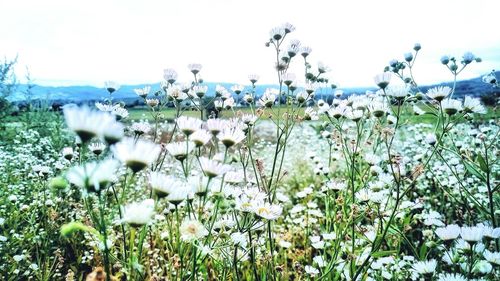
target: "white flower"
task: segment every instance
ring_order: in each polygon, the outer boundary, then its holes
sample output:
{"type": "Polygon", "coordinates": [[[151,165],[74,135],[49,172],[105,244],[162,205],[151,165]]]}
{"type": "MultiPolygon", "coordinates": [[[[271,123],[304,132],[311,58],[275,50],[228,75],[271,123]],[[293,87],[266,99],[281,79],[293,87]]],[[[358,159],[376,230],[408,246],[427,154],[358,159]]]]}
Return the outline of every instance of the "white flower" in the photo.
{"type": "Polygon", "coordinates": [[[193,142],[197,148],[205,145],[211,140],[212,136],[208,131],[203,129],[198,129],[200,130],[197,130],[189,136],[189,140],[193,142]]]}
{"type": "Polygon", "coordinates": [[[180,227],[181,239],[184,241],[188,242],[192,242],[208,235],[209,234],[207,229],[205,228],[203,224],[196,220],[186,220],[184,221],[183,221],[180,227]]]}
{"type": "Polygon", "coordinates": [[[436,229],[435,232],[438,237],[444,241],[457,239],[460,234],[460,227],[457,225],[453,225],[455,224],[451,225],[447,225],[446,227],[441,227],[436,229]]]}
{"type": "Polygon", "coordinates": [[[74,155],[74,151],[72,147],[64,147],[62,151],[62,154],[65,159],[70,160],[72,159],[74,155]]]}
{"type": "Polygon", "coordinates": [[[150,93],[151,87],[149,86],[144,86],[146,87],[134,89],[134,92],[139,96],[143,98],[144,98],[150,93]]]}
{"type": "Polygon", "coordinates": [[[181,101],[187,99],[188,97],[188,95],[184,92],[180,86],[175,85],[175,86],[170,87],[167,91],[167,95],[173,99],[177,101],[181,101]]]}
{"type": "Polygon", "coordinates": [[[426,112],[419,107],[420,106],[414,105],[413,108],[414,113],[417,115],[422,115],[426,113],[426,112]]]}
{"type": "Polygon", "coordinates": [[[476,273],[479,273],[483,275],[488,274],[493,270],[493,266],[488,262],[484,260],[481,260],[476,263],[475,264],[472,271],[476,273]]]}
{"type": "Polygon", "coordinates": [[[80,188],[84,188],[88,191],[95,192],[100,192],[102,188],[106,187],[110,183],[116,181],[116,172],[120,164],[115,160],[109,159],[101,162],[90,162],[85,164],[81,166],[77,166],[73,167],[67,172],[66,177],[70,183],[75,185],[80,188]]]}
{"type": "Polygon", "coordinates": [[[466,281],[467,279],[462,275],[458,273],[453,274],[449,273],[445,273],[440,275],[439,276],[438,281],[466,281]]]}
{"type": "Polygon", "coordinates": [[[315,256],[313,259],[314,262],[320,267],[325,267],[327,265],[325,261],[322,256],[315,256]]]}
{"type": "Polygon", "coordinates": [[[314,121],[319,119],[318,113],[312,108],[311,107],[307,107],[305,110],[304,115],[304,120],[312,120],[314,121]]]}
{"type": "Polygon", "coordinates": [[[278,243],[279,246],[286,249],[291,247],[293,245],[289,242],[284,240],[279,240],[278,243]]]}
{"type": "Polygon", "coordinates": [[[166,81],[171,84],[175,83],[175,82],[177,79],[178,75],[175,69],[169,68],[168,69],[164,69],[164,76],[163,76],[165,80],[166,81]]]}
{"type": "Polygon", "coordinates": [[[228,165],[226,165],[217,161],[204,157],[200,157],[200,162],[201,168],[205,175],[210,178],[219,176],[224,174],[230,170],[232,168],[228,165]]]}
{"type": "Polygon", "coordinates": [[[296,75],[292,73],[287,73],[289,72],[282,74],[281,78],[284,84],[289,86],[290,85],[296,80],[296,75]]]}
{"type": "Polygon", "coordinates": [[[484,234],[484,236],[489,238],[491,239],[495,239],[500,238],[500,227],[493,228],[489,226],[483,226],[484,234]]]}
{"type": "Polygon", "coordinates": [[[483,106],[478,98],[473,98],[469,96],[466,96],[464,100],[463,107],[464,112],[468,113],[472,113],[485,114],[486,112],[486,110],[484,106],[483,106]]]}
{"type": "Polygon", "coordinates": [[[388,95],[393,97],[397,99],[403,99],[407,96],[409,95],[409,88],[406,86],[392,86],[388,88],[387,93],[388,95]]]}
{"type": "Polygon", "coordinates": [[[386,103],[379,100],[374,100],[369,106],[370,111],[373,115],[374,116],[378,118],[385,116],[386,112],[388,111],[388,107],[386,103]]]}
{"type": "Polygon", "coordinates": [[[428,133],[426,136],[425,140],[426,142],[427,143],[431,145],[435,145],[437,141],[436,135],[433,133],[428,133]]]}
{"type": "Polygon", "coordinates": [[[161,198],[168,196],[172,191],[173,190],[177,189],[178,187],[181,183],[175,178],[171,176],[168,176],[162,173],[158,172],[151,172],[149,176],[149,184],[152,189],[154,194],[161,198]]]}
{"type": "Polygon", "coordinates": [[[123,119],[129,116],[129,114],[128,110],[123,107],[119,106],[115,106],[113,109],[113,110],[114,111],[110,112],[116,116],[118,120],[123,119]]]}
{"type": "Polygon", "coordinates": [[[247,244],[247,235],[246,235],[243,233],[239,232],[235,232],[230,235],[232,241],[234,245],[238,245],[244,248],[246,248],[247,244]]]}
{"type": "Polygon", "coordinates": [[[252,74],[248,75],[248,78],[252,84],[254,84],[259,80],[260,76],[256,74],[252,74]]]}
{"type": "Polygon", "coordinates": [[[81,107],[65,105],[63,111],[67,126],[74,132],[78,135],[83,142],[87,142],[94,137],[102,137],[105,131],[115,123],[116,123],[115,117],[109,113],[98,111],[92,110],[86,106],[81,107]]]}
{"type": "Polygon", "coordinates": [[[461,101],[453,99],[446,99],[444,100],[443,100],[441,105],[443,109],[444,112],[449,115],[452,115],[456,113],[461,110],[462,110],[462,105],[461,101]]]}
{"type": "Polygon", "coordinates": [[[483,256],[487,261],[496,265],[500,265],[500,252],[490,252],[489,250],[485,250],[483,253],[483,256]]]}
{"type": "Polygon", "coordinates": [[[381,89],[385,89],[389,84],[391,79],[391,72],[386,72],[379,74],[374,77],[375,84],[381,88],[381,89]]]}
{"type": "Polygon", "coordinates": [[[138,136],[149,133],[151,129],[151,125],[147,122],[146,121],[142,121],[140,122],[135,122],[131,124],[130,130],[134,132],[134,134],[138,135],[138,136]]]}
{"type": "Polygon", "coordinates": [[[282,208],[280,205],[270,204],[267,202],[259,202],[261,203],[255,205],[253,209],[253,212],[257,215],[265,219],[270,220],[275,220],[280,217],[282,212],[282,208]]]}
{"type": "Polygon", "coordinates": [[[126,223],[134,227],[139,227],[144,225],[150,222],[152,217],[154,213],[154,199],[147,199],[140,202],[136,202],[126,205],[123,210],[123,217],[122,222],[126,223]]]}
{"type": "Polygon", "coordinates": [[[460,235],[462,239],[468,242],[473,243],[480,241],[483,237],[483,228],[481,227],[475,226],[473,227],[461,227],[460,231],[460,235]]]}
{"type": "Polygon", "coordinates": [[[200,119],[192,117],[181,116],[176,120],[179,130],[182,131],[185,135],[189,136],[190,135],[201,128],[202,122],[200,119]]]}
{"type": "Polygon", "coordinates": [[[201,71],[202,67],[202,65],[197,63],[192,63],[188,65],[188,69],[194,74],[195,74],[195,75],[201,71]]]}
{"type": "Polygon", "coordinates": [[[107,89],[110,94],[116,91],[120,88],[120,86],[117,82],[113,81],[105,81],[104,84],[105,88],[107,89]]]}
{"type": "Polygon", "coordinates": [[[238,95],[243,91],[245,87],[242,85],[233,85],[231,88],[232,91],[238,95]]]}
{"type": "Polygon", "coordinates": [[[362,110],[350,110],[346,112],[345,116],[353,121],[357,122],[358,121],[362,118],[364,114],[362,110]]]}
{"type": "Polygon", "coordinates": [[[193,86],[191,91],[190,94],[193,98],[197,98],[195,97],[201,98],[205,95],[208,89],[208,87],[203,85],[195,85],[197,86],[193,86]]]}
{"type": "Polygon", "coordinates": [[[132,138],[126,138],[118,143],[111,148],[115,156],[123,163],[130,168],[135,173],[151,165],[157,159],[159,155],[161,150],[159,146],[153,142],[147,141],[141,139],[135,140],[132,138]]]}
{"type": "Polygon", "coordinates": [[[206,123],[208,131],[209,131],[214,135],[216,135],[224,129],[228,127],[228,123],[226,120],[220,119],[208,119],[206,123]]]}
{"type": "Polygon", "coordinates": [[[305,268],[305,272],[310,275],[313,276],[314,276],[318,274],[319,274],[319,270],[312,266],[306,265],[305,268]]]}
{"type": "Polygon", "coordinates": [[[166,148],[169,153],[176,159],[180,161],[181,161],[185,160],[188,154],[195,148],[195,144],[193,142],[189,141],[187,142],[173,142],[166,145],[166,148]]]}
{"type": "Polygon", "coordinates": [[[217,134],[217,137],[227,148],[237,144],[244,140],[246,138],[245,134],[241,129],[237,128],[224,128],[221,132],[217,134]]]}
{"type": "Polygon", "coordinates": [[[269,108],[273,106],[279,94],[279,90],[272,88],[268,88],[264,93],[259,100],[259,104],[264,107],[268,107],[269,108]]]}
{"type": "Polygon", "coordinates": [[[184,182],[178,181],[177,180],[175,188],[170,188],[170,192],[166,198],[169,202],[177,206],[179,204],[185,200],[192,197],[193,195],[193,190],[192,186],[184,182]]]}
{"type": "Polygon", "coordinates": [[[98,142],[96,142],[89,144],[88,149],[93,152],[95,155],[99,155],[105,150],[106,146],[104,143],[98,142]]]}
{"type": "Polygon", "coordinates": [[[427,92],[427,96],[437,101],[441,101],[450,94],[452,90],[450,87],[446,86],[438,86],[440,87],[435,87],[428,90],[427,92]]]}
{"type": "Polygon", "coordinates": [[[416,262],[413,266],[413,269],[418,273],[422,275],[433,275],[437,265],[437,263],[435,259],[431,259],[433,260],[425,261],[420,261],[416,262]]]}

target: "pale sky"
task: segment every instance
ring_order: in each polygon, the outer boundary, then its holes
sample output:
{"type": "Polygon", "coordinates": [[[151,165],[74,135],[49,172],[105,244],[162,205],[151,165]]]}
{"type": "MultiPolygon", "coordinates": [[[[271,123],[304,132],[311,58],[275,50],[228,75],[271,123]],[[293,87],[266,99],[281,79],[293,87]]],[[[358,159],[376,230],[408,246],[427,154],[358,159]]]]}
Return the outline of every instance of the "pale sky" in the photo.
{"type": "MultiPolygon", "coordinates": [[[[201,74],[207,82],[230,82],[248,84],[247,74],[257,73],[261,76],[260,83],[276,83],[276,75],[273,69],[275,51],[264,46],[271,28],[288,21],[297,28],[288,38],[299,40],[313,49],[309,60],[315,65],[320,60],[333,69],[327,76],[340,87],[373,86],[373,76],[381,72],[391,58],[403,59],[403,53],[410,52],[415,42],[419,42],[422,46],[415,69],[415,79],[420,84],[428,84],[452,79],[439,60],[443,54],[458,56],[469,50],[483,59],[482,63],[473,65],[459,77],[465,79],[485,74],[494,69],[500,69],[500,29],[496,20],[500,14],[500,1],[434,0],[407,1],[403,0],[330,1],[264,0],[243,1],[229,0],[185,0],[181,1],[155,0],[134,1],[130,0],[91,0],[81,1],[59,0],[0,0],[0,57],[13,58],[16,54],[20,57],[16,72],[23,77],[27,65],[36,83],[48,85],[102,85],[105,80],[114,80],[123,84],[152,83],[161,81],[164,68],[175,68],[179,74],[179,80],[187,82],[192,78],[186,66],[190,63],[201,63],[203,67],[201,74]]],[[[292,71],[302,78],[302,59],[295,61],[292,71]]]]}

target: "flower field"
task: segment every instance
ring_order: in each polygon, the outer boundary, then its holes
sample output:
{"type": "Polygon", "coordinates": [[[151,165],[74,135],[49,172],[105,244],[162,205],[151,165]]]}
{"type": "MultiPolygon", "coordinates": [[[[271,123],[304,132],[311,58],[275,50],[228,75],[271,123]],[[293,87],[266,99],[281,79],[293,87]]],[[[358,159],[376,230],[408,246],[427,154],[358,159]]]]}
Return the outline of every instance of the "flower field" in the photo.
{"type": "MultiPolygon", "coordinates": [[[[399,60],[393,60],[374,79],[375,90],[361,94],[345,95],[333,86],[326,87],[330,96],[322,99],[314,94],[328,83],[328,67],[322,64],[314,66],[307,60],[312,49],[288,38],[295,28],[289,23],[271,30],[266,46],[275,57],[276,86],[261,93],[256,92],[259,76],[250,74],[248,86],[236,85],[229,89],[219,86],[211,94],[201,79],[202,64],[189,64],[192,81],[179,82],[176,70],[166,68],[160,89],[145,87],[134,91],[146,107],[139,109],[128,108],[112,95],[121,87],[112,81],[105,84],[106,100],[90,105],[65,104],[61,110],[37,108],[5,121],[0,145],[0,273],[4,280],[380,280],[500,280],[500,233],[499,128],[497,108],[484,106],[477,97],[454,97],[455,87],[441,86],[422,91],[411,71],[423,46],[417,44],[399,60]],[[304,74],[288,72],[291,64],[304,65],[304,74]]],[[[453,81],[470,65],[482,60],[467,51],[462,57],[442,56],[440,63],[453,81]]],[[[484,77],[483,82],[500,87],[493,73],[484,77]]]]}

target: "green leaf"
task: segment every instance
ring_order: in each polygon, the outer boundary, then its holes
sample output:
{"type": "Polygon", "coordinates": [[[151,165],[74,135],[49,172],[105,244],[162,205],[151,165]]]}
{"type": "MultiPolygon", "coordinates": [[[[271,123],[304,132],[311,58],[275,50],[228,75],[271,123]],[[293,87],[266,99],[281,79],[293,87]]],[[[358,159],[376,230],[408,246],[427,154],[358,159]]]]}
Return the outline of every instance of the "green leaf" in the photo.
{"type": "Polygon", "coordinates": [[[373,258],[377,258],[382,257],[389,256],[396,253],[398,251],[394,250],[387,250],[383,251],[378,251],[371,254],[373,258]]]}
{"type": "Polygon", "coordinates": [[[479,166],[482,171],[486,173],[488,172],[488,169],[487,164],[485,160],[480,153],[477,157],[477,161],[479,162],[479,166]]]}
{"type": "Polygon", "coordinates": [[[486,182],[486,178],[471,164],[467,161],[465,161],[463,162],[466,169],[469,173],[475,176],[484,182],[486,182]]]}
{"type": "Polygon", "coordinates": [[[424,242],[422,246],[420,249],[419,253],[419,257],[421,260],[425,259],[428,249],[427,245],[424,242]]]}

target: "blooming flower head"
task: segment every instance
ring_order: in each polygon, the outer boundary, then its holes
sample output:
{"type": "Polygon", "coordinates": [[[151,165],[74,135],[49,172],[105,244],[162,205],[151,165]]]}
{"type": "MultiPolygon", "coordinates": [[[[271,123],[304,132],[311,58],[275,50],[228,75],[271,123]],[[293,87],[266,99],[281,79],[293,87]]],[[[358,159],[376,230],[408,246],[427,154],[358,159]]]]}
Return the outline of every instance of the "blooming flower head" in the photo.
{"type": "Polygon", "coordinates": [[[447,225],[449,226],[437,228],[435,231],[436,235],[442,240],[445,241],[457,239],[460,234],[460,227],[457,225],[447,225]]]}
{"type": "Polygon", "coordinates": [[[462,239],[470,243],[475,243],[483,239],[483,228],[478,226],[470,227],[465,227],[465,226],[460,228],[460,235],[462,239]]]}
{"type": "Polygon", "coordinates": [[[235,127],[236,128],[224,128],[218,135],[217,133],[217,138],[228,148],[239,143],[245,139],[246,137],[244,132],[240,129],[235,127]]]}
{"type": "Polygon", "coordinates": [[[308,265],[306,265],[304,269],[306,273],[312,276],[315,276],[319,274],[320,273],[318,269],[312,266],[308,265]]]}
{"type": "Polygon", "coordinates": [[[268,88],[259,100],[260,105],[264,107],[268,107],[269,108],[273,106],[279,94],[279,90],[275,89],[268,88]]]}
{"type": "Polygon", "coordinates": [[[202,67],[202,65],[197,63],[192,63],[188,65],[188,69],[195,75],[199,73],[201,71],[202,67]]]}
{"type": "Polygon", "coordinates": [[[388,88],[387,93],[390,97],[391,96],[396,99],[403,99],[407,96],[409,95],[409,90],[407,86],[392,86],[388,88]]]}
{"type": "Polygon", "coordinates": [[[64,107],[63,111],[67,126],[78,135],[83,142],[87,142],[94,137],[102,137],[105,131],[114,124],[117,122],[114,116],[108,113],[99,111],[91,110],[89,107],[85,106],[80,107],[68,105],[64,107]]]}
{"type": "Polygon", "coordinates": [[[243,91],[244,87],[243,85],[233,85],[231,88],[231,89],[234,93],[238,95],[243,91]]]}
{"type": "Polygon", "coordinates": [[[387,104],[381,101],[375,100],[369,106],[370,111],[373,115],[374,116],[378,118],[385,116],[385,115],[388,111],[388,107],[387,104]]]}
{"type": "Polygon", "coordinates": [[[182,101],[188,98],[188,96],[182,89],[182,88],[176,85],[175,85],[167,89],[167,94],[170,98],[175,100],[178,101],[182,101]]]}
{"type": "Polygon", "coordinates": [[[205,145],[211,140],[212,136],[208,131],[203,129],[198,129],[200,130],[197,130],[189,136],[189,140],[193,142],[197,148],[205,145]]]}
{"type": "Polygon", "coordinates": [[[88,149],[93,152],[96,156],[100,155],[104,150],[106,147],[106,145],[100,142],[96,142],[89,144],[88,149]]]}
{"type": "Polygon", "coordinates": [[[170,192],[166,198],[169,202],[177,206],[185,200],[189,199],[194,193],[193,194],[193,189],[191,185],[185,182],[181,181],[177,181],[175,185],[175,188],[170,188],[170,192]]]}
{"type": "Polygon", "coordinates": [[[260,204],[256,204],[254,207],[253,212],[258,216],[268,220],[275,220],[280,217],[282,212],[282,208],[280,205],[270,204],[267,202],[261,202],[260,204]]]}
{"type": "Polygon", "coordinates": [[[116,172],[120,164],[115,160],[109,159],[99,162],[90,162],[83,165],[70,168],[66,175],[69,182],[75,185],[80,188],[84,189],[90,192],[100,192],[103,188],[107,187],[110,183],[116,181],[116,172]]]}
{"type": "Polygon", "coordinates": [[[123,217],[122,222],[128,224],[133,227],[139,227],[145,225],[150,222],[152,217],[154,213],[154,199],[146,199],[146,200],[139,202],[132,203],[127,205],[123,208],[123,217]]]}
{"type": "Polygon", "coordinates": [[[485,250],[483,253],[483,258],[484,256],[485,260],[498,266],[500,265],[500,252],[490,252],[489,250],[485,250]]]}
{"type": "Polygon", "coordinates": [[[417,262],[413,265],[413,269],[418,273],[422,275],[428,276],[430,275],[431,277],[434,273],[437,265],[437,261],[434,259],[426,261],[421,261],[417,262]]]}
{"type": "Polygon", "coordinates": [[[311,51],[312,53],[312,48],[308,46],[302,46],[300,50],[301,55],[305,58],[310,55],[311,51]]]}
{"type": "Polygon", "coordinates": [[[162,173],[158,172],[152,172],[149,176],[149,184],[154,194],[160,198],[166,197],[182,183],[177,180],[177,179],[171,176],[168,176],[162,173]]]}
{"type": "Polygon", "coordinates": [[[252,74],[248,75],[248,78],[252,84],[254,84],[259,80],[260,76],[256,74],[252,74]]]}
{"type": "Polygon", "coordinates": [[[386,72],[379,74],[374,77],[375,84],[382,89],[384,89],[389,85],[391,78],[392,75],[391,72],[386,72]]]}
{"type": "Polygon", "coordinates": [[[181,239],[186,242],[192,242],[204,237],[208,235],[208,231],[203,224],[196,220],[188,220],[190,219],[183,221],[180,227],[181,239]]]}
{"type": "Polygon", "coordinates": [[[440,87],[435,87],[428,90],[426,95],[433,99],[440,102],[450,94],[452,90],[450,87],[446,86],[438,86],[440,87]]]}
{"type": "Polygon", "coordinates": [[[135,140],[132,138],[126,138],[112,147],[113,152],[115,156],[135,173],[147,167],[153,163],[158,157],[160,153],[161,149],[157,144],[141,139],[135,140]]]}
{"type": "Polygon", "coordinates": [[[230,170],[231,168],[229,165],[223,164],[217,161],[204,157],[200,157],[200,162],[201,168],[205,175],[210,178],[219,176],[224,174],[230,170]]]}
{"type": "Polygon", "coordinates": [[[134,91],[139,97],[146,98],[150,92],[151,88],[150,86],[144,86],[146,87],[134,89],[134,91]]]}
{"type": "Polygon", "coordinates": [[[466,96],[464,100],[463,107],[464,112],[469,113],[474,113],[485,114],[486,112],[486,110],[484,106],[483,106],[478,98],[473,98],[469,96],[466,96]]]}
{"type": "Polygon", "coordinates": [[[311,107],[307,107],[304,112],[304,120],[318,120],[319,118],[318,113],[311,107]]]}
{"type": "Polygon", "coordinates": [[[276,27],[272,29],[271,28],[270,35],[271,40],[279,41],[280,40],[285,36],[285,29],[282,27],[276,27]]]}
{"type": "Polygon", "coordinates": [[[164,70],[164,77],[165,81],[166,81],[171,84],[175,83],[175,82],[177,79],[178,75],[176,71],[177,70],[171,69],[173,68],[169,68],[164,70]]]}
{"type": "Polygon", "coordinates": [[[104,84],[105,87],[107,91],[111,94],[116,91],[120,88],[120,86],[117,82],[113,81],[106,81],[104,84]]]}
{"type": "Polygon", "coordinates": [[[169,153],[175,158],[180,161],[181,161],[185,160],[189,153],[195,148],[195,144],[193,142],[189,141],[185,142],[186,141],[182,142],[173,142],[166,145],[166,148],[169,153]]]}
{"type": "Polygon", "coordinates": [[[197,85],[192,87],[192,92],[190,92],[190,93],[192,97],[197,98],[195,97],[201,98],[205,95],[208,90],[208,87],[203,85],[197,85]]]}
{"type": "Polygon", "coordinates": [[[444,112],[449,115],[453,115],[459,111],[462,110],[462,105],[461,101],[453,99],[447,99],[443,100],[441,105],[443,109],[444,112]]]}
{"type": "Polygon", "coordinates": [[[446,273],[439,275],[438,280],[439,281],[466,281],[467,279],[462,275],[458,273],[453,274],[451,273],[446,273]]]}
{"type": "Polygon", "coordinates": [[[199,119],[197,118],[184,116],[180,116],[176,121],[179,129],[181,131],[187,136],[191,135],[193,133],[199,129],[200,129],[203,122],[199,119]]]}

